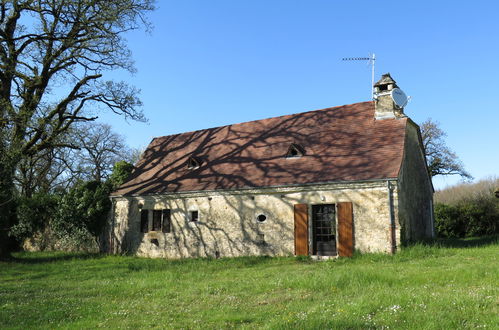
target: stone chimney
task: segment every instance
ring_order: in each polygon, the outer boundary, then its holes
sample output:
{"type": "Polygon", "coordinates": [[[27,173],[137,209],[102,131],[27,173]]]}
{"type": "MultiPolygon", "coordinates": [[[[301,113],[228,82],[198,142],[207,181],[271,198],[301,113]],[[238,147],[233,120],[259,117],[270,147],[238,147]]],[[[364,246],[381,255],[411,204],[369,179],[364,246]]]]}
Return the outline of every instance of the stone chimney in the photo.
{"type": "Polygon", "coordinates": [[[380,80],[374,84],[375,119],[380,119],[397,118],[406,117],[403,111],[403,107],[397,106],[394,101],[392,97],[392,91],[399,88],[389,73],[385,73],[387,74],[383,74],[380,80]]]}

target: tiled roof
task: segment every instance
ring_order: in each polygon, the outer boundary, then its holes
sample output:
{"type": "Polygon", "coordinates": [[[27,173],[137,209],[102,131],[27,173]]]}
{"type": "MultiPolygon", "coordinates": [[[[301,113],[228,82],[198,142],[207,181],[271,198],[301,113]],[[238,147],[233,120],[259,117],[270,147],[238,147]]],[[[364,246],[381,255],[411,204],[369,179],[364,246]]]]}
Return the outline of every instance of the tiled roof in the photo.
{"type": "Polygon", "coordinates": [[[152,140],[128,182],[122,185],[113,195],[139,195],[186,191],[219,190],[333,182],[373,180],[372,179],[397,178],[402,161],[407,118],[374,120],[374,102],[365,102],[319,110],[202,130],[156,138],[152,140]],[[303,148],[305,153],[302,157],[285,157],[292,143],[303,148]],[[198,168],[188,168],[187,163],[190,156],[202,162],[198,168]]]}

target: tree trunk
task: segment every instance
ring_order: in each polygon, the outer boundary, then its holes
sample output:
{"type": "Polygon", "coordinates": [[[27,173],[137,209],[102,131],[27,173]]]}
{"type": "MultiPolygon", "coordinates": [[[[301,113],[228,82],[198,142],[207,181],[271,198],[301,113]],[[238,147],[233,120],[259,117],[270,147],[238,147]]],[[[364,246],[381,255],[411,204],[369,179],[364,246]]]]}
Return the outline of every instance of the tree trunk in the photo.
{"type": "Polygon", "coordinates": [[[0,164],[0,258],[5,258],[9,256],[14,247],[14,240],[9,235],[9,230],[13,223],[14,211],[15,211],[14,194],[13,171],[8,164],[0,164]]]}
{"type": "Polygon", "coordinates": [[[8,234],[12,225],[13,225],[15,213],[14,186],[13,180],[14,174],[14,168],[12,165],[12,160],[7,160],[5,156],[0,162],[0,258],[8,258],[15,247],[15,240],[11,238],[8,234]]]}

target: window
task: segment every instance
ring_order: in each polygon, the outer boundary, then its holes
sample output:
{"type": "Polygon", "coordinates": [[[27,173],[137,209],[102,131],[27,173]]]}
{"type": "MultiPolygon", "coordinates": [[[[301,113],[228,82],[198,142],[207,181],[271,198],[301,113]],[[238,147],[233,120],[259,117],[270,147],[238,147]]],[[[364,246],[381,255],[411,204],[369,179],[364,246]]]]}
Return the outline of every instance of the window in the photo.
{"type": "Polygon", "coordinates": [[[190,221],[195,222],[199,221],[199,213],[196,209],[196,211],[190,211],[190,221]]]}
{"type": "Polygon", "coordinates": [[[153,218],[152,227],[152,231],[159,231],[161,230],[162,220],[162,210],[153,210],[153,218]]]}
{"type": "Polygon", "coordinates": [[[200,158],[196,157],[189,157],[188,162],[187,160],[187,165],[188,169],[195,169],[199,168],[202,162],[200,158]]]}
{"type": "Polygon", "coordinates": [[[302,156],[305,154],[305,150],[300,145],[296,144],[292,143],[294,144],[291,144],[287,151],[286,158],[297,158],[302,156]]]}
{"type": "Polygon", "coordinates": [[[262,223],[266,221],[267,220],[267,216],[263,214],[259,214],[261,215],[258,215],[256,219],[258,221],[256,222],[262,223]]]}
{"type": "Polygon", "coordinates": [[[389,90],[388,89],[388,85],[379,85],[378,87],[380,92],[385,91],[389,90]]]}
{"type": "Polygon", "coordinates": [[[265,236],[264,234],[260,233],[258,234],[257,235],[257,241],[256,239],[257,244],[262,245],[266,245],[265,236]]]}
{"type": "Polygon", "coordinates": [[[165,233],[170,233],[171,231],[171,212],[169,209],[166,209],[162,210],[162,232],[165,233]]]}
{"type": "Polygon", "coordinates": [[[171,211],[168,209],[164,209],[162,210],[152,210],[152,226],[149,230],[149,210],[141,210],[141,232],[146,233],[150,231],[161,231],[164,233],[171,233],[171,211]]]}
{"type": "Polygon", "coordinates": [[[140,229],[142,233],[146,233],[149,231],[148,227],[149,223],[148,216],[148,210],[141,210],[141,216],[140,229]]]}

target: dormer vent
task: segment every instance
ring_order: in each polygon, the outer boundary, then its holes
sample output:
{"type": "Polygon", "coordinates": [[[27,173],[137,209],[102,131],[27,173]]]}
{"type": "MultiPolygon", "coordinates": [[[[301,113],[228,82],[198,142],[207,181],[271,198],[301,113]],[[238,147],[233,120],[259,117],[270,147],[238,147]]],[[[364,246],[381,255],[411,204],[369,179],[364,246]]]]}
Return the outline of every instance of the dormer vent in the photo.
{"type": "Polygon", "coordinates": [[[188,158],[187,165],[188,169],[195,169],[199,168],[202,162],[200,158],[192,156],[188,158]]]}
{"type": "Polygon", "coordinates": [[[305,151],[303,147],[297,144],[293,143],[289,146],[287,153],[286,154],[286,158],[295,158],[302,157],[305,153],[305,151]]]}

